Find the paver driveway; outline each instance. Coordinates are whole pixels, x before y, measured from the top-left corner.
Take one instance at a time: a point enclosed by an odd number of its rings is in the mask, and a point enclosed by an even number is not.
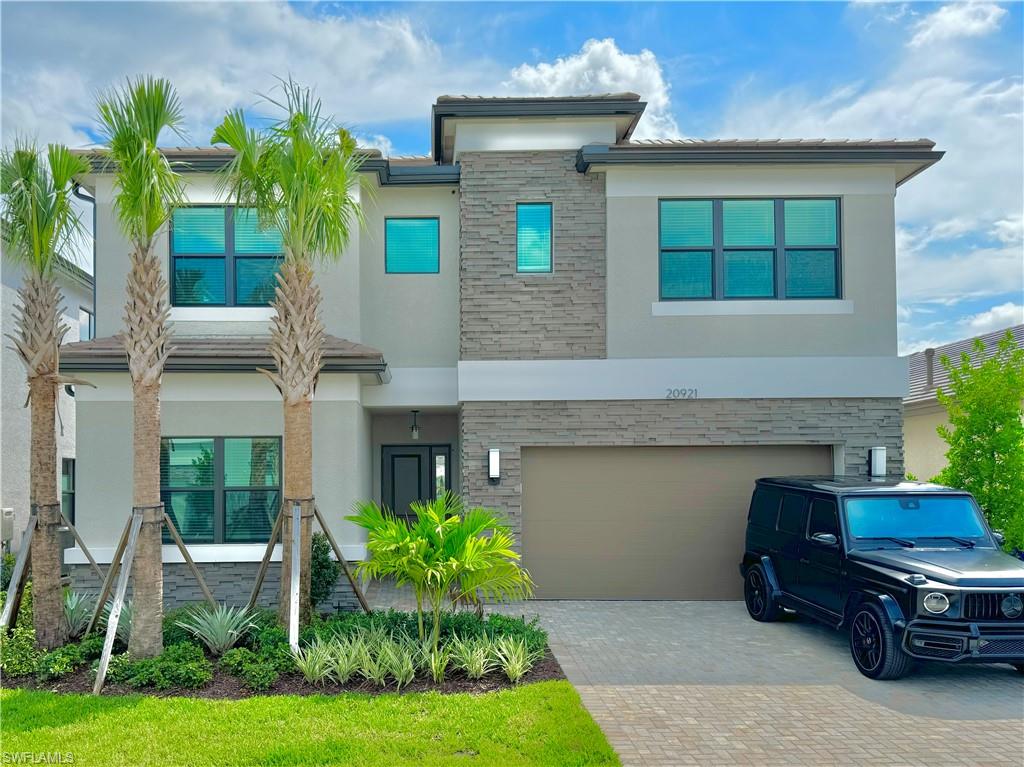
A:
[[[844,635],[802,619],[761,625],[749,619],[741,602],[574,602],[521,603],[508,611],[540,615],[558,660],[626,765],[929,765],[1024,765],[1024,679],[1008,667],[919,665],[913,676],[894,682],[876,682],[862,677],[852,666]]]

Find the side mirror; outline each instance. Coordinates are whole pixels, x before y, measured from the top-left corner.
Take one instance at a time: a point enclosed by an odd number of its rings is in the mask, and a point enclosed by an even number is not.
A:
[[[992,533],[996,541],[1001,547],[1005,542],[1005,538],[1003,532],[995,529]]]
[[[835,546],[838,542],[837,536],[835,534],[827,533],[816,533],[810,536],[811,541],[819,545],[826,546]]]

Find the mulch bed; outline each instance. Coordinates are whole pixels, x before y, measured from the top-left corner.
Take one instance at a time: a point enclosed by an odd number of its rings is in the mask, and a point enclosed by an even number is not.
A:
[[[102,691],[104,695],[144,694],[154,697],[183,697],[217,699],[239,699],[268,695],[333,695],[345,692],[356,692],[374,695],[396,693],[394,681],[383,688],[365,680],[351,681],[344,685],[331,683],[321,687],[307,684],[300,674],[283,674],[269,690],[254,692],[245,687],[240,679],[219,669],[214,662],[214,679],[202,689],[172,688],[164,691],[151,688],[134,688],[124,684],[107,683]],[[514,687],[500,671],[496,671],[479,680],[468,679],[462,671],[449,671],[445,682],[441,686],[419,677],[400,690],[401,695],[408,692],[471,693],[480,694]],[[33,676],[5,677],[3,687],[7,689],[19,688],[60,693],[91,693],[95,681],[88,665],[58,680],[40,682]],[[549,649],[543,658],[520,680],[519,685],[542,681],[565,679],[565,674]]]

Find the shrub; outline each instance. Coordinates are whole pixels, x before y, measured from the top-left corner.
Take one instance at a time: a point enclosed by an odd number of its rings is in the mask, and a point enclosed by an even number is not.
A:
[[[193,635],[205,644],[212,654],[219,655],[230,649],[249,631],[254,627],[254,622],[248,609],[244,607],[230,607],[222,605],[214,609],[204,606],[198,606],[191,609],[182,620],[177,621],[177,625]]]
[[[92,634],[83,638],[79,644],[83,657],[87,662],[98,658],[101,656],[104,643],[104,636],[101,634]]]
[[[7,591],[13,574],[16,558],[12,553],[4,553],[0,562],[0,591]]]
[[[258,655],[260,661],[272,665],[280,673],[291,673],[297,671],[295,660],[290,646],[286,643],[272,646],[265,648],[259,650]]]
[[[76,638],[82,636],[87,628],[95,605],[95,599],[90,596],[67,588],[64,592],[64,614],[69,626],[69,637]]]
[[[84,664],[86,660],[79,645],[69,644],[44,654],[38,661],[35,670],[37,677],[40,681],[48,681],[56,679],[71,673]]]
[[[332,672],[333,662],[333,655],[331,643],[316,638],[307,648],[293,651],[294,662],[306,682],[313,685],[321,685],[327,682]]]
[[[339,684],[346,684],[360,668],[362,649],[362,639],[358,636],[337,637],[331,642],[332,660],[332,674]]]
[[[289,644],[287,632],[279,626],[275,625],[271,625],[259,630],[255,637],[254,645],[256,650],[261,651],[282,645],[286,646]]]
[[[322,532],[317,532],[312,535],[310,567],[311,571],[310,596],[312,608],[329,599],[342,570],[341,563],[333,559],[331,547],[326,535]]]
[[[172,609],[165,612],[163,619],[163,643],[165,647],[183,643],[195,643],[195,636],[178,624],[187,618],[191,611],[202,606],[201,602]]]
[[[234,648],[224,653],[218,664],[221,669],[235,676],[240,676],[245,666],[258,662],[259,658],[253,651],[247,648]]]
[[[539,652],[543,654],[548,642],[548,633],[539,627],[539,619],[535,618],[528,623],[524,619],[496,613],[491,613],[484,623],[485,632],[492,638],[509,637],[516,637],[525,640],[529,652]]]
[[[505,674],[509,681],[515,684],[526,674],[543,655],[543,651],[530,650],[527,641],[521,637],[504,636],[493,641],[492,648],[495,662]]]
[[[255,663],[249,663],[244,666],[241,673],[241,677],[246,687],[254,691],[263,691],[268,689],[274,685],[279,677],[278,672],[272,664],[260,662]]]
[[[11,633],[5,636],[0,636],[0,669],[6,674],[12,676],[21,676],[30,674],[34,672],[43,653],[35,648],[35,632],[30,622],[25,622],[20,619],[18,623]]]
[[[176,686],[189,689],[199,688],[210,682],[213,677],[212,665],[198,646],[188,643],[181,643],[167,648],[161,656],[130,662],[125,681],[133,687],[154,687],[159,690],[165,690]]]
[[[127,652],[122,654],[111,655],[108,664],[106,680],[112,683],[122,683],[127,681],[133,668],[133,662]],[[95,675],[98,665],[98,661],[93,664],[92,670]]]
[[[385,636],[378,632],[366,632],[362,635],[359,647],[359,673],[365,679],[381,687],[386,686],[390,668],[383,656],[381,648],[384,642],[389,641]]]
[[[381,662],[395,681],[398,689],[409,684],[415,678],[416,670],[416,649],[408,640],[397,641],[391,637],[379,645],[379,650]]]
[[[495,664],[492,640],[486,637],[481,637],[464,640],[454,636],[450,643],[453,664],[464,671],[470,679],[480,679],[495,668]]]

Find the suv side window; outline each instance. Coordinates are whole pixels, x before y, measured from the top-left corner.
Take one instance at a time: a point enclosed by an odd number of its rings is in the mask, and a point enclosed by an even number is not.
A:
[[[774,527],[778,515],[781,498],[781,493],[777,490],[766,488],[757,488],[754,493],[751,504],[749,519],[750,524],[770,529]]]
[[[794,534],[802,534],[805,529],[807,518],[807,502],[805,497],[798,495],[785,494],[778,519],[777,529],[782,532]]]
[[[811,505],[809,526],[807,532],[808,537],[817,533],[829,533],[839,537],[837,510],[836,504],[832,500],[822,499],[815,499]]]

